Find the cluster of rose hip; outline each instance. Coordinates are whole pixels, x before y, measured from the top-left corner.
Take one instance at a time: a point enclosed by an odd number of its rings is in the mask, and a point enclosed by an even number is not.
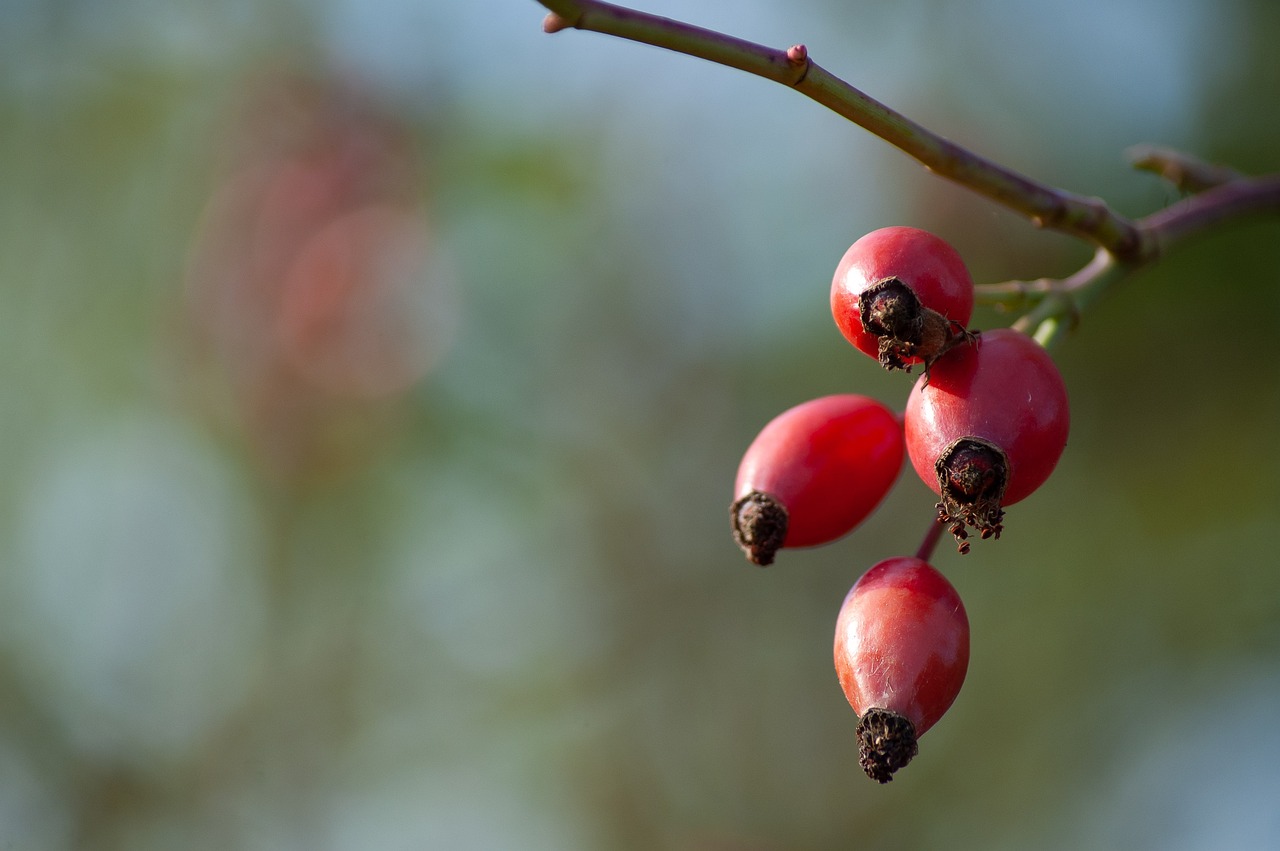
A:
[[[1066,443],[1070,416],[1064,382],[1050,357],[1033,338],[1007,327],[980,333],[967,329],[975,297],[971,278],[957,251],[936,236],[914,228],[888,227],[864,236],[851,246],[838,265],[831,290],[831,309],[840,331],[857,348],[890,369],[922,368],[900,416],[875,399],[851,394],[824,396],[786,411],[767,424],[745,453],[739,468],[731,512],[735,539],[754,564],[769,565],[780,548],[820,545],[848,534],[880,504],[899,475],[905,452],[919,477],[938,495],[935,533],[946,526],[966,554],[970,537],[999,538],[1006,507],[1027,497],[1049,477]],[[849,591],[837,618],[834,648],[835,667],[845,695],[857,715],[861,765],[870,777],[884,784],[917,753],[917,738],[934,725],[952,704],[964,680],[969,660],[969,625],[964,607],[953,585],[928,562],[931,542],[915,555],[885,559],[869,569]]]

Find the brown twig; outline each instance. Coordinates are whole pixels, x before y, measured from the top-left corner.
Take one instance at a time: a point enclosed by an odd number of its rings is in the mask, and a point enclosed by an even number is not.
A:
[[[1169,148],[1147,144],[1132,146],[1125,152],[1134,168],[1154,173],[1168,181],[1181,191],[1194,193],[1242,179],[1246,176],[1231,168],[1203,161],[1184,152]]]
[[[929,169],[1028,217],[1037,226],[1071,234],[1100,246],[1121,258],[1139,258],[1149,251],[1135,225],[1099,199],[1085,197],[1043,184],[983,157],[931,131],[882,104],[814,62],[801,44],[787,50],[778,50],[677,21],[594,0],[538,0],[551,11],[544,22],[545,31],[556,32],[570,28],[592,31],[665,48],[751,73],[791,87],[912,156]]]

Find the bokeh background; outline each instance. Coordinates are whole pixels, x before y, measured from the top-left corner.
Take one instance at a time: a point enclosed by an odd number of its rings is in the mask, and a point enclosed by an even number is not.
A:
[[[726,507],[739,454],[776,412],[818,394],[859,391],[901,405],[910,379],[883,373],[839,338],[826,307],[831,270],[852,239],[887,223],[929,227],[957,245],[979,282],[1067,274],[1089,253],[929,174],[897,151],[780,86],[686,58],[584,32],[544,36],[533,0],[3,1],[0,11],[0,847],[7,849],[440,849],[756,851],[779,849],[1259,849],[1280,847],[1279,359],[1280,227],[1274,218],[1208,233],[1106,298],[1056,353],[1074,399],[1073,439],[1051,483],[1010,512],[1006,535],[962,558],[944,543],[935,560],[965,597],[973,629],[971,673],[959,700],[892,785],[873,785],[857,769],[852,715],[836,683],[829,654],[835,614],[850,583],[877,559],[915,550],[933,501],[909,470],[880,511],[849,539],[753,569],[730,543]],[[1077,3],[646,0],[644,8],[779,47],[804,41],[818,62],[944,135],[1035,176],[1141,215],[1176,199],[1173,190],[1126,167],[1126,146],[1159,141],[1253,173],[1280,169],[1280,7],[1268,0],[1085,0]],[[1014,317],[987,312],[974,325],[992,328]]]

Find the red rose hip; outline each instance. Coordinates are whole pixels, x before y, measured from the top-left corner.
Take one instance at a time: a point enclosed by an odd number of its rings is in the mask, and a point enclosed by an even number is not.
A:
[[[846,597],[838,615],[834,644],[835,669],[845,696],[859,718],[856,732],[859,740],[860,764],[869,777],[882,783],[890,782],[894,772],[908,763],[918,752],[917,740],[941,718],[955,700],[964,681],[969,661],[969,624],[963,604],[951,583],[926,561],[912,557],[896,557],[877,563],[856,582]]]
[[[910,227],[897,226],[878,229],[857,240],[844,254],[833,276],[831,299],[832,314],[841,332],[856,348],[875,358],[887,369],[910,369],[911,365],[923,362],[927,368],[943,352],[969,336],[965,328],[973,311],[974,291],[972,280],[959,254],[948,243],[929,232]]]
[[[971,344],[954,348],[933,364],[927,380],[918,380],[908,399],[904,419],[907,450],[916,473],[939,497],[939,520],[949,523],[963,553],[968,550],[966,527],[975,529],[982,538],[998,537],[1003,528],[1004,507],[1026,498],[1047,480],[1065,448],[1069,430],[1069,409],[1065,383],[1048,353],[1030,337],[1009,328],[986,331]]]
[[[901,424],[895,414],[879,401],[852,393],[816,398],[783,412],[764,427],[743,455],[737,475],[731,514],[734,538],[751,562],[763,566],[772,563],[778,548],[811,546],[830,542],[850,532],[878,506],[896,480],[902,466],[904,451]]]

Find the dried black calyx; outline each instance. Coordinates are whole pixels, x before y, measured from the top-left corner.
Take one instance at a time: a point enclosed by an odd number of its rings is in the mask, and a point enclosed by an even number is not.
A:
[[[870,708],[860,717],[856,729],[859,745],[859,762],[868,777],[882,784],[890,782],[894,773],[909,763],[918,753],[917,737],[912,721],[890,709]]]
[[[733,502],[730,507],[732,528],[735,541],[752,563],[763,567],[773,563],[777,552],[782,546],[785,539],[789,521],[787,509],[771,495],[758,491],[752,491]]]
[[[921,314],[924,309],[914,291],[898,278],[890,277],[869,286],[859,296],[860,317],[864,330],[877,336],[891,338],[906,344],[919,344],[921,337]]]
[[[996,444],[981,438],[969,436],[955,440],[945,448],[935,465],[942,500],[936,506],[940,523],[950,523],[949,530],[957,540],[959,553],[966,553],[970,550],[968,529],[974,529],[982,539],[999,538],[1004,514],[1002,503],[1010,473],[1007,455]]]
[[[859,295],[859,316],[864,330],[878,337],[878,361],[888,370],[900,369],[910,373],[912,359],[923,361],[926,375],[933,362],[948,350],[959,343],[972,341],[977,335],[958,323],[923,305],[914,291],[899,278],[892,277],[876,282]]]

